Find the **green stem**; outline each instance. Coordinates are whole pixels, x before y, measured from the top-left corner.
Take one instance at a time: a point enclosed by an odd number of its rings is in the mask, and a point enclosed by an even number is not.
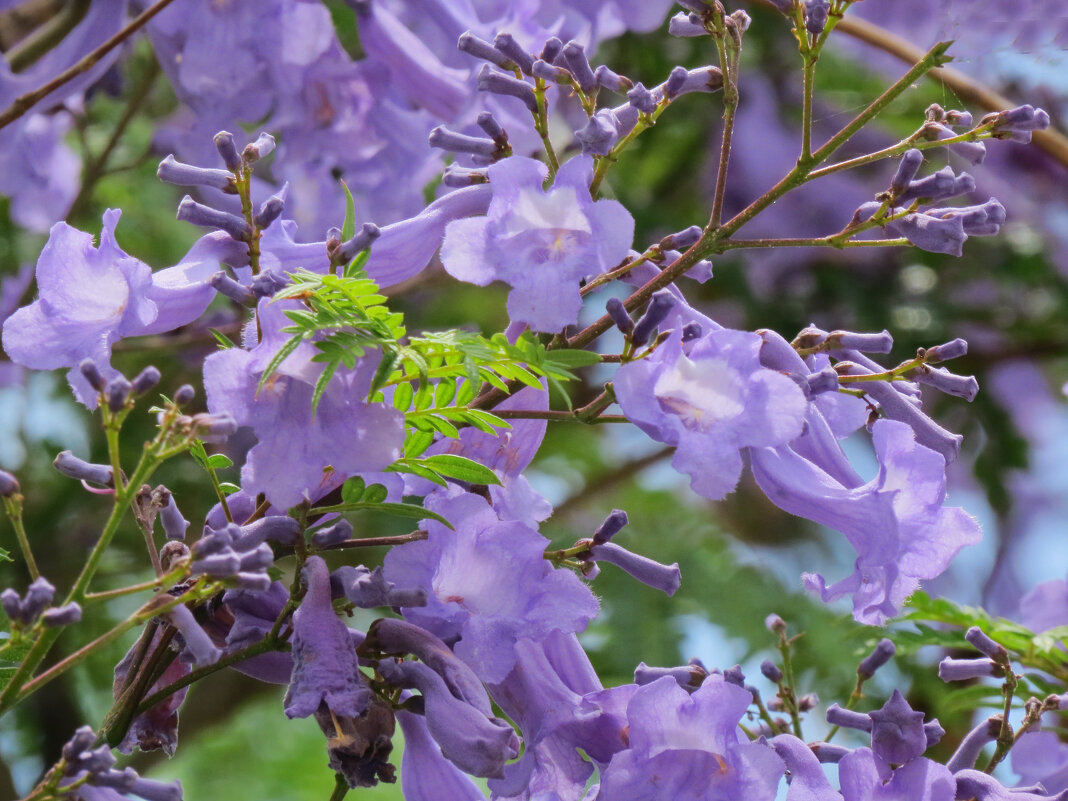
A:
[[[335,787],[330,797],[329,801],[341,801],[347,794],[350,789],[344,776],[340,773],[335,773]]]
[[[855,687],[851,693],[844,707],[847,710],[852,710],[863,697],[862,689],[865,679],[859,675]],[[840,725],[833,726],[824,739],[824,742],[830,742],[836,735],[840,729]]]
[[[76,77],[88,71],[114,49],[124,42],[161,11],[173,2],[173,0],[158,0],[127,25],[69,68],[37,89],[19,96],[0,115],[0,130],[21,117],[47,96]]]
[[[14,529],[18,543],[32,580],[39,578],[40,572],[37,565],[25,530],[22,511],[23,496],[17,492],[11,496],[3,499],[4,509]]]
[[[1015,743],[1015,739],[1009,719],[1014,695],[1018,685],[1018,678],[1011,669],[1011,665],[1006,665],[1006,677],[1002,687],[1002,691],[1004,699],[1002,718],[994,752],[984,771],[989,774],[1003,760]]]
[[[783,660],[783,680],[780,684],[780,695],[791,718],[794,735],[800,739],[804,740],[798,709],[795,678],[791,658],[791,641],[786,638],[785,634],[781,634],[778,648]]]
[[[536,77],[534,92],[538,111],[534,115],[534,125],[543,145],[549,170],[547,182],[551,184],[559,168],[559,161],[549,137],[548,128],[548,120],[546,96],[546,85],[544,80]]]
[[[958,143],[977,141],[991,137],[986,126],[980,126],[951,138],[936,140],[922,140],[918,132],[896,144],[887,148],[812,171],[807,177],[811,180],[845,170],[851,169],[900,155],[910,149],[927,150]]]

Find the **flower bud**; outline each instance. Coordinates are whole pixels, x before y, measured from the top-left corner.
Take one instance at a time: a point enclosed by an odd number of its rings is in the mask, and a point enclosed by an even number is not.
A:
[[[627,93],[628,103],[640,112],[648,114],[654,112],[657,106],[657,100],[653,92],[648,89],[639,81]]]
[[[692,664],[676,667],[650,667],[641,661],[634,672],[634,683],[640,686],[649,684],[665,676],[671,676],[681,688],[691,693],[700,686],[710,673],[701,665]]]
[[[144,368],[133,380],[131,386],[132,393],[136,396],[142,396],[158,385],[161,379],[161,374],[158,368],[150,365]]]
[[[319,529],[312,535],[312,542],[315,547],[320,548],[326,548],[337,545],[353,537],[353,526],[346,520],[342,519],[331,525]]]
[[[518,44],[509,33],[498,33],[494,39],[493,46],[510,61],[514,63],[524,74],[530,75],[535,58]]]
[[[233,174],[225,170],[217,169],[208,169],[186,164],[176,161],[173,155],[169,155],[159,163],[157,171],[157,179],[170,184],[181,186],[207,186],[232,194],[236,192],[236,186]]]
[[[270,154],[275,149],[275,140],[273,136],[267,133],[261,133],[255,141],[247,145],[244,150],[242,155],[245,160],[251,163],[263,158]]]
[[[4,470],[0,470],[0,497],[9,498],[20,493],[20,485],[14,475]]]
[[[221,294],[239,304],[246,305],[253,303],[256,299],[254,294],[249,288],[230,277],[222,270],[212,275],[207,282]]]
[[[594,72],[598,85],[603,88],[618,93],[624,93],[633,87],[633,81],[626,77],[616,73],[605,65],[599,65]]]
[[[677,563],[667,566],[646,557],[635,554],[613,543],[596,544],[590,549],[592,561],[611,563],[615,565],[642,583],[659,590],[670,596],[674,595],[681,583],[681,571]]]
[[[351,239],[341,243],[331,259],[338,264],[348,264],[361,252],[370,248],[375,240],[382,234],[378,226],[373,223],[364,223],[359,230]]]
[[[106,386],[107,382],[95,361],[91,358],[85,358],[79,365],[79,370],[93,389],[98,392],[103,392]]]
[[[924,160],[922,152],[914,148],[907,151],[902,155],[896,172],[890,184],[890,193],[896,197],[900,196],[912,182]]]
[[[785,622],[779,615],[772,613],[765,618],[765,626],[768,630],[770,632],[781,636],[785,634],[787,627]]]
[[[174,401],[176,405],[181,406],[187,405],[189,403],[195,398],[195,388],[189,384],[184,384],[177,389],[174,395]]]
[[[284,210],[285,204],[284,198],[282,193],[276,193],[263,202],[253,220],[256,227],[261,230],[268,228],[272,222],[278,218]]]
[[[676,304],[676,298],[667,290],[661,290],[653,295],[642,318],[636,323],[631,338],[633,345],[639,347],[646,344],[653,332],[667,316]]]
[[[745,678],[740,666],[741,665],[734,665],[734,666],[723,671],[723,677],[725,682],[744,688],[745,684]]]
[[[235,143],[233,135],[226,131],[221,131],[214,136],[214,143],[228,170],[234,173],[238,172],[242,166],[242,160]]]
[[[517,66],[512,60],[492,44],[478,37],[469,30],[460,35],[457,44],[458,50],[481,60],[488,61],[505,70],[510,70]]]
[[[679,12],[670,18],[669,22],[668,33],[673,36],[680,37],[698,37],[708,34],[699,16],[693,13]]]
[[[430,146],[452,152],[476,154],[492,158],[497,154],[497,145],[492,139],[470,136],[452,131],[442,126],[437,126],[429,133],[428,142]]]
[[[132,389],[132,385],[130,381],[120,374],[109,382],[106,391],[108,408],[113,413],[120,413],[125,407],[126,403],[130,396]]]
[[[477,76],[478,90],[497,94],[516,97],[522,101],[532,113],[537,113],[538,107],[533,88],[530,84],[494,69],[485,63]]]
[[[71,625],[80,621],[82,616],[82,611],[80,605],[74,601],[61,607],[54,608],[45,610],[41,616],[42,623],[46,626],[56,628]]]
[[[1006,649],[1001,645],[997,643],[987,635],[977,626],[971,626],[965,634],[965,639],[974,647],[979,651],[992,659],[996,661],[1005,662],[1009,658]]]
[[[502,149],[508,146],[508,137],[506,132],[503,128],[490,112],[485,111],[478,114],[476,121],[479,127],[495,142],[498,147]]]
[[[594,545],[599,545],[607,542],[624,527],[630,522],[625,511],[616,509],[609,514],[601,525],[596,531],[593,536],[592,541]]]
[[[779,667],[769,660],[765,660],[761,663],[760,668],[762,675],[770,681],[777,684],[783,680],[783,673]]]
[[[248,242],[251,236],[251,232],[246,221],[236,215],[214,209],[197,202],[187,195],[183,199],[178,208],[177,219],[196,225],[226,231],[235,241]]]
[[[858,676],[865,680],[872,678],[877,670],[887,663],[896,654],[896,647],[892,641],[887,638],[883,638],[877,644],[871,653],[860,662],[857,669]]]
[[[1000,675],[1002,671],[994,661],[988,658],[970,659],[956,659],[947,657],[939,663],[938,672],[939,678],[946,682],[955,681],[960,681],[990,676]]]
[[[618,298],[612,297],[606,303],[606,309],[608,314],[619,329],[624,335],[628,334],[634,329],[634,322],[626,311],[622,301]]]
[[[949,342],[926,349],[924,356],[927,363],[934,363],[952,360],[966,355],[968,351],[968,345],[966,340],[958,338]]]
[[[596,90],[598,85],[596,77],[586,56],[584,47],[576,41],[569,41],[564,47],[562,51],[563,56],[567,63],[568,68],[579,87],[584,93],[589,94]]]
[[[85,481],[103,486],[111,486],[113,473],[111,466],[89,463],[73,455],[71,451],[66,450],[59,453],[52,464],[60,473],[74,479]]]

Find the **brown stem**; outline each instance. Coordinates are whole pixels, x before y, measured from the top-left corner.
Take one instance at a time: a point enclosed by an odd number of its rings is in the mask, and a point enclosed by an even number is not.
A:
[[[173,0],[159,0],[129,23],[126,27],[119,31],[75,64],[39,88],[16,98],[9,107],[0,114],[0,130],[22,116],[41,100],[76,77],[86,72],[101,60],[110,52],[128,39],[161,11],[173,2]]]

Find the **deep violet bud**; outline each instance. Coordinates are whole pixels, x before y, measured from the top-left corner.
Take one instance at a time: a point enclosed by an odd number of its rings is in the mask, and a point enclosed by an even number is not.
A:
[[[765,660],[760,664],[760,669],[763,676],[773,683],[779,683],[783,678],[783,673],[779,667],[769,660]]]
[[[161,374],[158,368],[150,365],[145,367],[133,380],[131,384],[131,392],[136,396],[142,396],[158,385],[161,379]]]
[[[4,470],[0,470],[0,497],[9,498],[20,492],[20,485],[14,475]]]
[[[147,801],[182,801],[182,786],[177,780],[170,782],[163,782],[138,776],[130,785],[126,792],[139,797]]]
[[[652,667],[641,662],[634,671],[634,683],[641,686],[652,683],[665,676],[669,676],[675,680],[678,685],[688,692],[692,692],[700,687],[709,674],[708,670],[698,662],[676,667]]]
[[[872,728],[872,720],[870,715],[843,708],[836,703],[831,705],[826,712],[826,720],[830,725],[870,732]]]
[[[624,93],[631,89],[634,84],[632,80],[624,76],[618,74],[605,65],[599,65],[594,72],[598,85],[603,88],[618,93]]]
[[[63,606],[45,610],[41,616],[41,620],[44,625],[50,627],[58,627],[71,625],[80,621],[82,616],[82,610],[79,604],[75,602],[72,602]]]
[[[225,231],[236,241],[247,242],[251,235],[248,223],[243,219],[233,214],[217,210],[194,201],[190,196],[186,195],[181,202],[178,208],[177,219],[196,225]]]
[[[921,755],[927,749],[927,740],[923,725],[924,712],[913,710],[899,691],[895,689],[891,697],[882,708],[868,713],[871,720],[872,749],[878,757],[890,764],[903,764]]]
[[[519,45],[511,34],[501,32],[497,34],[492,45],[510,61],[514,63],[524,74],[530,75],[535,58]]]
[[[696,322],[690,322],[685,325],[682,330],[682,335],[681,337],[683,344],[700,338],[703,332],[700,323]],[[837,383],[837,376],[835,376],[836,385]]]
[[[288,284],[288,279],[280,275],[273,270],[266,269],[251,277],[249,286],[254,295],[258,298],[271,297]]]
[[[1003,662],[1007,661],[1008,657],[1006,649],[991,638],[986,634],[977,626],[971,626],[964,635],[967,641],[976,649],[987,656],[996,661]]]
[[[169,155],[159,163],[157,171],[157,179],[170,184],[181,186],[206,186],[215,188],[232,194],[236,192],[236,183],[233,175],[226,170],[216,169],[208,169],[186,164],[176,161],[173,155]]]
[[[361,252],[370,248],[374,241],[380,237],[381,231],[378,226],[373,223],[364,223],[356,234],[349,240],[342,243],[332,255],[332,262],[336,264],[348,264]]]
[[[76,765],[81,754],[91,748],[97,738],[94,732],[89,726],[83,726],[78,728],[70,740],[62,747],[61,754],[64,760],[70,765]]]
[[[212,275],[208,283],[221,294],[241,305],[249,305],[256,301],[256,297],[250,288],[229,277],[223,270]]]
[[[585,126],[574,133],[579,142],[584,154],[595,155],[607,155],[612,149],[618,139],[618,132],[611,110],[602,109],[589,118]]]
[[[949,342],[934,346],[925,350],[924,356],[927,363],[934,363],[952,360],[966,355],[968,351],[968,342],[960,337]]]
[[[532,113],[537,113],[538,108],[532,85],[494,69],[485,63],[477,76],[478,90],[497,94],[516,97],[522,101]]]
[[[190,569],[193,574],[209,576],[215,578],[227,578],[236,573],[240,568],[240,558],[233,550],[206,556],[191,563]]]
[[[545,44],[542,51],[539,55],[539,59],[551,64],[560,54],[563,48],[563,42],[557,37],[553,36],[546,40]]]
[[[616,509],[609,514],[601,525],[594,534],[592,540],[594,545],[599,545],[607,542],[624,527],[630,522],[625,511]]]
[[[927,744],[927,749],[940,742],[946,732],[937,719],[924,723],[924,732]]]
[[[1037,109],[1030,105],[1023,105],[994,115],[995,122],[993,132],[999,138],[1003,138],[1007,135],[1011,140],[1025,144],[1031,142],[1031,131],[1036,130],[1043,130],[1049,127],[1050,121],[1048,113],[1041,109]],[[983,120],[989,120],[989,116]]]
[[[597,80],[592,68],[586,56],[584,47],[576,41],[569,41],[563,48],[562,53],[572,75],[582,91],[587,94],[593,92],[598,86]]]
[[[692,13],[680,12],[670,18],[669,23],[668,33],[673,36],[680,37],[696,37],[709,34],[697,15]]]
[[[1000,675],[1002,671],[994,661],[988,658],[966,659],[956,659],[947,657],[939,663],[938,672],[939,678],[946,682],[955,681],[960,681],[990,676]]]
[[[242,168],[242,159],[237,149],[233,135],[226,131],[221,131],[214,136],[214,143],[228,170],[235,173]]]
[[[229,413],[217,414],[200,413],[192,416],[190,420],[191,425],[197,429],[197,435],[206,442],[214,442],[223,440],[236,432],[238,428],[236,420]]]
[[[191,402],[195,397],[195,388],[189,384],[182,384],[175,392],[173,400],[179,406],[184,406]]]
[[[112,482],[112,468],[106,465],[89,463],[73,455],[71,451],[66,450],[59,453],[52,464],[59,472],[68,477],[104,486],[110,486]]]
[[[649,586],[662,591],[669,596],[674,595],[681,583],[681,573],[678,563],[666,566],[646,557],[636,554],[610,542],[593,546],[591,550],[592,560],[598,562],[607,562],[615,565],[639,581]]]
[[[963,141],[946,144],[948,148],[962,158],[973,164],[978,164],[983,162],[986,156],[986,148],[985,143],[978,141]],[[944,140],[956,137],[958,134],[946,125],[939,122],[928,122],[924,125],[923,134],[928,140]],[[1028,134],[1028,142],[1031,135]]]
[[[658,245],[661,250],[686,250],[698,241],[703,234],[703,230],[700,226],[694,225],[680,231],[669,235],[661,240]]]
[[[190,660],[197,668],[213,664],[218,661],[222,654],[221,650],[217,648],[204,630],[196,621],[191,611],[184,605],[179,605],[163,615],[180,633],[185,643],[185,652],[191,656]]]
[[[827,22],[830,6],[829,0],[804,0],[805,18],[805,24],[806,28],[809,33],[818,35],[824,31]]]
[[[661,290],[653,295],[642,318],[636,323],[631,337],[633,345],[637,347],[645,345],[654,331],[667,316],[676,303],[676,297],[667,290]]]
[[[242,534],[234,539],[234,546],[238,551],[250,550],[269,539],[284,545],[295,545],[300,535],[300,525],[298,521],[290,517],[282,515],[270,515],[240,528]]]
[[[724,682],[745,688],[745,678],[740,665],[734,665],[733,667],[725,669],[723,673]]]
[[[876,672],[890,660],[896,654],[896,647],[892,641],[887,638],[883,638],[877,644],[871,653],[860,662],[857,669],[858,676],[865,680],[872,678]]]
[[[474,169],[462,167],[454,163],[448,165],[444,171],[442,178],[443,185],[453,188],[460,188],[488,182],[488,177],[484,169]]]
[[[244,159],[249,162],[253,162],[266,157],[274,150],[276,142],[273,136],[267,133],[261,133],[254,142],[246,145],[242,154]]]
[[[664,90],[667,97],[672,100],[679,96],[694,92],[714,92],[723,88],[723,78],[721,69],[710,66],[687,71],[683,66],[674,68],[664,86]]]
[[[332,525],[327,526],[316,530],[312,537],[312,542],[315,547],[320,548],[335,546],[351,538],[353,533],[353,528],[350,522],[344,519],[340,519]]]
[[[634,329],[634,323],[625,308],[622,301],[618,298],[612,297],[606,303],[606,309],[608,314],[616,325],[624,335],[628,334]]]
[[[22,605],[21,600],[18,594],[14,589],[9,588],[0,592],[0,604],[5,614],[10,620],[15,621],[22,622]]]
[[[947,220],[960,219],[965,235],[972,236],[996,235],[1006,220],[1006,212],[1002,204],[993,197],[984,203],[978,205],[959,207],[950,207],[925,210],[924,214],[939,219]]]
[[[268,228],[272,222],[278,218],[284,210],[285,204],[284,198],[282,193],[276,193],[263,202],[253,220],[256,227],[261,230]]]
[[[943,368],[933,368],[925,366],[910,373],[909,377],[914,378],[917,382],[931,386],[940,391],[972,402],[978,394],[979,388],[977,380],[974,376],[962,376],[954,374]]]
[[[853,752],[853,750],[845,746],[823,742],[812,743],[810,748],[820,763],[825,764],[837,764],[845,756]]]
[[[963,172],[958,175],[953,172],[952,168],[947,166],[943,169],[917,180],[912,181],[899,196],[896,202],[901,203],[908,203],[921,199],[927,202],[939,201],[975,191],[975,180],[970,174]]]
[[[108,409],[113,413],[118,413],[123,410],[130,396],[132,389],[132,385],[130,381],[120,374],[111,380],[108,384],[106,392]]]
[[[508,139],[507,132],[494,117],[493,114],[487,111],[483,111],[476,117],[476,122],[481,129],[502,149],[508,146]]]
[[[1002,721],[1001,717],[995,715],[987,718],[966,735],[961,741],[957,749],[946,763],[946,767],[953,773],[963,769],[974,768],[977,759],[982,750],[987,744],[996,740],[999,735]]]
[[[504,69],[511,69],[516,66],[512,60],[492,44],[475,35],[470,31],[465,31],[458,39],[457,46],[460,51],[479,59],[490,62]]]
[[[189,523],[181,514],[172,495],[168,492],[167,503],[160,510],[161,525],[168,540],[184,540]]]
[[[497,145],[492,139],[470,136],[452,131],[442,126],[437,126],[430,133],[428,140],[430,146],[452,152],[467,153],[493,158],[497,153]]]
[[[656,96],[639,81],[627,93],[628,103],[640,112],[648,114],[654,112],[657,106]]]
[[[98,366],[92,358],[85,358],[79,365],[79,370],[89,383],[92,388],[98,392],[103,392],[107,383]]]
[[[902,155],[896,172],[889,187],[891,193],[895,198],[901,195],[914,179],[924,159],[921,151],[914,148],[907,151]]]

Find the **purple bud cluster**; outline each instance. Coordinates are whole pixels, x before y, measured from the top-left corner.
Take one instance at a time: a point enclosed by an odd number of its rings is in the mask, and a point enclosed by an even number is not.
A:
[[[51,627],[67,626],[80,621],[82,612],[79,603],[72,602],[59,607],[51,607],[56,588],[43,577],[39,577],[31,583],[22,597],[13,589],[9,588],[0,592],[0,605],[8,619],[15,625],[28,629],[39,621],[46,626]]]
[[[77,799],[81,801],[109,801],[134,796],[149,801],[182,801],[182,788],[179,782],[163,782],[142,778],[133,768],[114,769],[116,759],[107,745],[94,746],[97,736],[89,726],[83,726],[76,731],[74,735],[62,748],[65,778],[60,784],[61,793],[64,785],[79,782],[72,795],[64,793],[62,797]]]

